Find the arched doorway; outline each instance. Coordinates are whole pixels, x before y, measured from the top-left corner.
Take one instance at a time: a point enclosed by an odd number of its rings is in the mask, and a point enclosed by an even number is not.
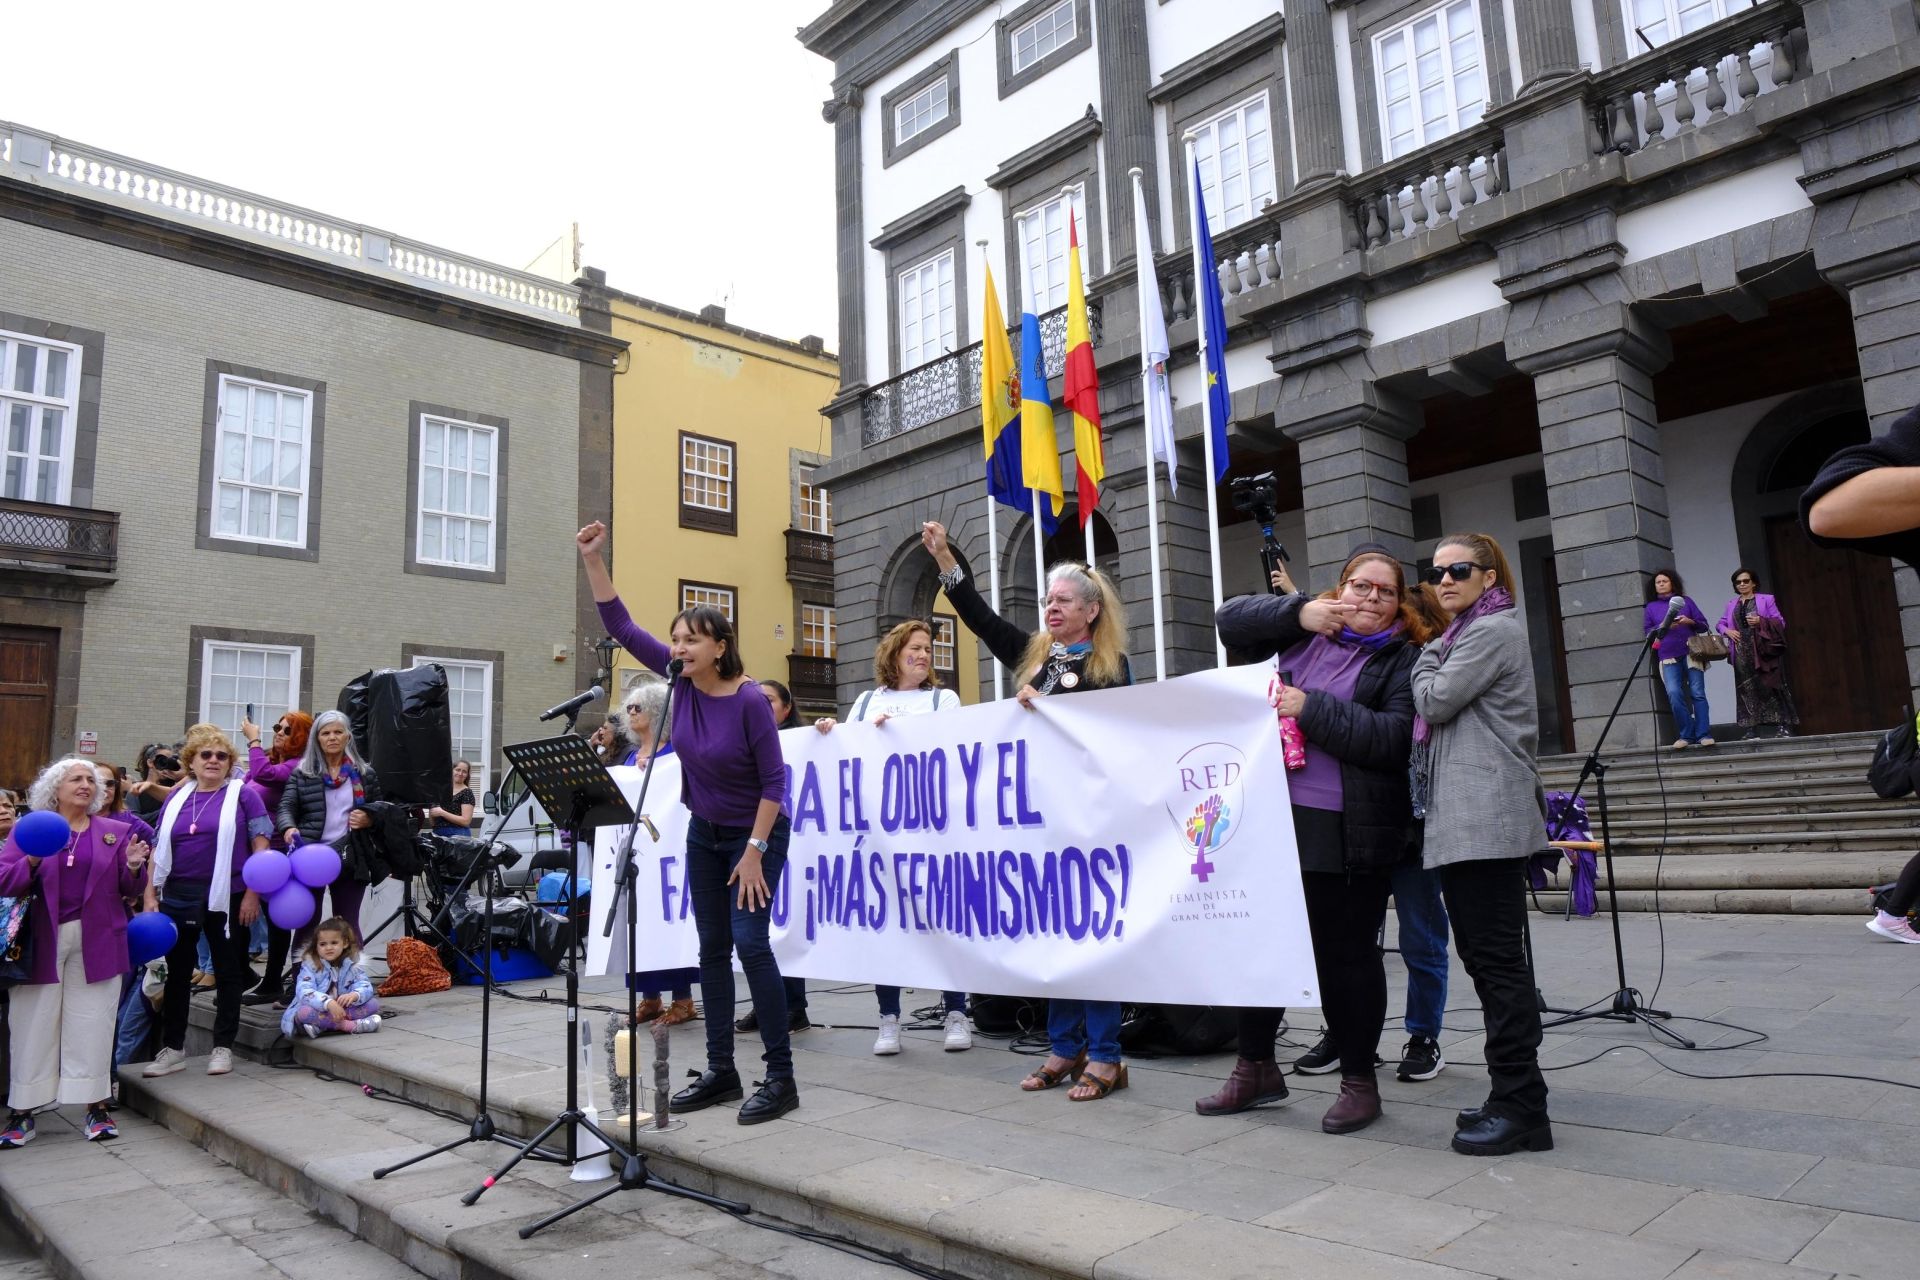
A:
[[[1798,500],[1825,460],[1841,447],[1866,441],[1871,433],[1857,383],[1812,391],[1789,399],[1767,414],[1750,434],[1734,466],[1732,492],[1742,562],[1760,576],[1761,589],[1777,596],[1789,628],[1789,671],[1803,735],[1882,729],[1902,716],[1911,699],[1892,568],[1887,558],[1819,546],[1806,535],[1798,516]]]
[[[1036,589],[1032,520],[1020,515],[1012,531],[1007,536],[1003,573],[1004,615],[1023,627],[1037,626],[1040,591]],[[1087,558],[1086,536],[1080,525],[1076,506],[1071,503],[1064,509],[1055,532],[1044,540],[1042,554],[1046,567],[1062,562],[1084,563]],[[1121,584],[1119,547],[1116,535],[1103,512],[1095,510],[1090,523],[1094,533],[1095,562],[1117,585]]]

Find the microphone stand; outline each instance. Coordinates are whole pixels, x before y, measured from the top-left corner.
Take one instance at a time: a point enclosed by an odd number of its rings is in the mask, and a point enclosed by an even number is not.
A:
[[[703,1203],[739,1215],[751,1212],[748,1205],[693,1190],[652,1174],[638,1142],[640,1089],[637,1061],[638,1030],[635,1025],[637,989],[631,977],[638,945],[637,861],[633,851],[638,831],[644,824],[655,841],[659,836],[645,815],[644,803],[656,764],[664,748],[675,692],[680,681],[680,659],[670,663],[666,702],[654,731],[653,746],[634,808],[635,820],[628,828],[616,861],[614,905],[623,904],[626,913],[627,999],[629,1020],[628,1055],[629,1102],[626,1146],[616,1183],[517,1230],[523,1240],[570,1215],[624,1190],[651,1190]],[[611,937],[614,925],[613,906],[609,907],[602,937]]]
[[[1673,604],[1667,616],[1641,649],[1619,692],[1602,730],[1585,760],[1572,791],[1550,818],[1549,836],[1559,832],[1590,777],[1595,780],[1601,827],[1601,850],[1606,866],[1613,949],[1616,968],[1616,987],[1605,1009],[1564,1010],[1543,1005],[1542,1011],[1562,1015],[1541,1025],[1551,1027],[1598,1019],[1642,1024],[1682,1048],[1695,1049],[1695,1043],[1665,1024],[1673,1014],[1643,1005],[1641,993],[1627,985],[1610,833],[1609,810],[1605,779],[1608,766],[1599,755],[1628,695],[1638,679],[1643,664],[1673,626],[1681,611]]]

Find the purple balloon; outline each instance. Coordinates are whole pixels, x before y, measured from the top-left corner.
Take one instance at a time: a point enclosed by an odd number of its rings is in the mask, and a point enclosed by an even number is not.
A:
[[[66,820],[52,810],[40,810],[21,815],[13,829],[13,838],[18,848],[29,857],[48,857],[60,852],[73,837],[73,832]]]
[[[321,888],[333,882],[340,874],[342,867],[341,857],[334,849],[323,844],[314,843],[302,845],[290,855],[292,877],[302,885],[312,888]]]
[[[178,938],[177,926],[170,918],[157,911],[137,913],[129,921],[126,934],[131,968],[137,968],[169,952]]]
[[[271,896],[287,883],[292,875],[292,865],[288,855],[271,849],[250,854],[242,869],[242,879],[246,886],[262,897]]]
[[[300,929],[310,921],[315,911],[314,897],[309,888],[295,881],[289,881],[267,899],[267,910],[270,921],[278,927],[290,932]]]

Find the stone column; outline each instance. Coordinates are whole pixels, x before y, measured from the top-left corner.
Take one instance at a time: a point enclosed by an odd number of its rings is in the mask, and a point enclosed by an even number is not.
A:
[[[862,234],[861,91],[856,85],[836,90],[835,96],[822,106],[823,119],[834,125],[836,251],[839,285],[839,323],[838,354],[842,389],[865,385],[866,374],[864,268],[865,245]]]
[[[1518,0],[1513,10],[1520,60],[1523,95],[1544,84],[1574,73],[1580,67],[1570,0]]]
[[[1147,98],[1150,76],[1147,46],[1145,5],[1160,0],[1096,0],[1102,132],[1104,144],[1104,205],[1113,265],[1131,261],[1135,245],[1134,208],[1130,168],[1142,168],[1150,220],[1157,209],[1157,151],[1155,146],[1152,105]],[[1153,242],[1164,246],[1169,242],[1163,235],[1156,235]]]
[[[1284,432],[1298,443],[1308,545],[1309,577],[1303,585],[1317,591],[1331,587],[1355,546],[1370,542],[1381,543],[1406,565],[1415,563],[1405,443],[1421,424],[1416,412],[1384,413],[1358,404],[1352,413],[1287,427]]]
[[[1564,641],[1577,749],[1592,747],[1623,682],[1643,648],[1642,615],[1646,574],[1672,563],[1672,544],[1651,377],[1672,358],[1665,335],[1636,317],[1623,302],[1589,307],[1508,338],[1507,351],[1514,364],[1534,378],[1560,591]],[[1644,696],[1631,693],[1607,742],[1611,750],[1654,744],[1658,725]]]
[[[1341,170],[1343,159],[1343,137],[1329,0],[1296,0],[1286,6],[1285,65],[1291,83],[1292,125],[1298,148],[1297,187],[1332,178]]]

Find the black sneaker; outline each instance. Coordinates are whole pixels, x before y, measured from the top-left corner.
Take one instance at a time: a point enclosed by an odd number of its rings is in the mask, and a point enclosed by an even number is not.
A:
[[[751,1008],[745,1015],[737,1020],[734,1024],[736,1032],[746,1033],[757,1032],[758,1028],[757,1014]]]
[[[790,1034],[812,1029],[813,1025],[810,1021],[805,1010],[789,1010],[789,1023],[788,1027]]]
[[[1446,1064],[1439,1046],[1434,1038],[1416,1035],[1407,1041],[1397,1072],[1397,1079],[1404,1082],[1424,1081],[1436,1077]]]
[[[1340,1066],[1340,1058],[1329,1033],[1323,1033],[1319,1040],[1292,1063],[1295,1073],[1305,1075],[1316,1075],[1337,1071]]]

